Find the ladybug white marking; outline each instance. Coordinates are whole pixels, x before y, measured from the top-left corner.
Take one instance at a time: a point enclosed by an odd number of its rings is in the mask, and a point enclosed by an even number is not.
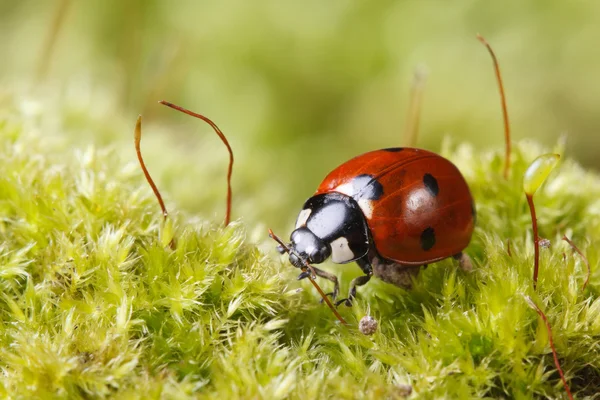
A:
[[[332,251],[331,255],[333,263],[344,263],[352,260],[356,257],[351,249],[350,249],[348,240],[343,236],[338,238],[331,242],[331,247]]]
[[[366,199],[358,199],[358,204],[362,211],[364,215],[367,219],[371,219],[373,214],[373,201]]]
[[[363,213],[366,218],[371,219],[373,212],[373,205],[371,200],[364,198],[359,198],[357,202]],[[354,186],[351,182],[349,183],[345,183],[335,188],[334,191],[344,194],[350,197],[356,195]]]
[[[346,195],[351,197],[355,194],[354,191],[354,187],[352,183],[348,182],[338,186],[333,190],[335,191]]]
[[[304,209],[299,213],[296,224],[295,229],[305,226],[308,219],[312,211],[312,209]]]

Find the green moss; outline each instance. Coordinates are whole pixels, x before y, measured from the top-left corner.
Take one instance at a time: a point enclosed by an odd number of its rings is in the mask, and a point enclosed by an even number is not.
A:
[[[173,251],[161,243],[162,218],[137,166],[120,162],[109,149],[90,149],[72,153],[58,152],[30,121],[5,118],[0,124],[0,290],[0,340],[1,396],[15,398],[105,398],[324,398],[395,398],[405,393],[402,385],[412,385],[414,398],[565,397],[550,351],[546,331],[535,311],[529,308],[523,296],[528,294],[548,315],[562,366],[577,397],[594,394],[600,385],[600,291],[599,254],[592,241],[600,235],[600,178],[581,169],[567,157],[536,196],[541,234],[553,243],[542,252],[538,292],[531,290],[533,254],[529,215],[520,180],[529,162],[546,150],[528,141],[516,144],[510,180],[502,180],[502,151],[476,152],[469,146],[445,144],[443,153],[454,160],[469,181],[478,206],[478,226],[469,250],[477,269],[467,275],[447,259],[422,271],[410,292],[376,281],[362,288],[354,308],[339,308],[351,326],[340,326],[309,285],[293,280],[298,271],[256,246],[273,247],[267,240],[251,243],[244,223],[236,222],[225,228],[210,222],[197,223],[182,213],[171,216],[178,247]],[[584,294],[585,264],[560,238],[566,233],[586,252],[593,268],[590,283]],[[380,329],[369,338],[356,330],[357,321],[368,312],[380,322]],[[341,272],[343,291],[358,268],[335,266],[332,270]]]

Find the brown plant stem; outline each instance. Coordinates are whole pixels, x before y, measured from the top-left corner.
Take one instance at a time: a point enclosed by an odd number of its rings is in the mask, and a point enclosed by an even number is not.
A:
[[[232,171],[234,160],[233,152],[226,137],[214,122],[208,118],[202,115],[189,110],[169,102],[162,100],[159,103],[179,111],[186,114],[202,120],[211,126],[216,133],[227,148],[229,155],[229,162],[227,176],[227,188],[226,211],[224,225],[227,226],[230,221],[232,196],[231,181]]]
[[[412,147],[416,145],[419,129],[421,110],[426,79],[426,71],[422,68],[417,68],[414,73],[409,99],[408,115],[407,116],[405,129],[406,145]]]
[[[572,395],[568,384],[566,380],[558,359],[558,355],[555,347],[553,341],[552,331],[546,315],[544,313],[533,301],[529,296],[525,296],[525,299],[531,308],[533,308],[542,319],[545,325],[547,330],[549,343],[551,350],[553,354],[554,362],[562,381],[564,387],[570,400],[574,400]]]
[[[60,32],[64,24],[64,21],[70,7],[71,0],[61,0],[56,7],[51,24],[45,38],[41,53],[37,62],[36,77],[35,83],[40,83],[46,76],[51,63],[51,61],[55,46]]]
[[[510,135],[510,127],[505,94],[499,64],[496,56],[493,50],[487,41],[479,34],[477,34],[477,39],[486,46],[492,58],[499,89],[504,122],[505,138],[505,144],[506,148],[505,153],[505,157],[504,178],[508,179],[510,167],[511,140]]]
[[[158,201],[165,221],[167,221],[168,213],[163,200],[161,194],[148,171],[142,156],[141,149],[141,141],[142,133],[141,126],[142,118],[140,114],[137,119],[135,128],[134,133],[134,144],[138,160],[140,164],[142,170],[148,183],[152,189]],[[176,247],[175,240],[174,238],[169,242],[169,247],[174,250]]]
[[[530,210],[532,220],[532,224],[534,241],[534,266],[533,281],[533,285],[534,291],[537,287],[538,274],[539,266],[539,242],[537,221],[534,203],[533,200],[533,195],[526,194],[526,196]]]

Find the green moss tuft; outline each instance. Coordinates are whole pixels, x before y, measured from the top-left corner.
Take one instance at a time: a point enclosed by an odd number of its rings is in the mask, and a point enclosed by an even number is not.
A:
[[[533,249],[528,211],[521,179],[528,164],[546,150],[526,141],[515,146],[510,180],[502,179],[502,152],[476,152],[467,145],[445,145],[443,153],[455,161],[470,183],[477,204],[478,226],[469,250],[477,269],[467,275],[447,259],[422,271],[410,292],[376,281],[362,288],[353,309],[339,308],[351,326],[341,327],[328,309],[320,304],[310,284],[293,280],[298,271],[249,242],[244,225],[238,221],[223,229],[212,223],[194,224],[182,213],[171,219],[178,248],[171,250],[161,242],[162,217],[135,164],[124,165],[107,150],[90,148],[71,155],[58,152],[27,122],[7,120],[0,123],[0,290],[0,366],[3,372],[0,394],[13,398],[106,398],[324,398],[392,398],[406,395],[406,385],[412,385],[414,398],[565,397],[552,357],[545,328],[523,297],[528,294],[545,311],[553,328],[555,343],[568,380],[576,396],[593,395],[600,386],[600,254],[591,241],[600,235],[600,179],[566,158],[536,195],[541,236],[551,240],[551,247],[542,251],[538,292],[532,290]],[[588,256],[593,271],[587,290],[581,291],[587,270],[579,256],[560,238],[566,233]],[[359,333],[356,324],[368,312],[379,321],[379,330],[370,338]],[[359,268],[339,267],[343,291]]]

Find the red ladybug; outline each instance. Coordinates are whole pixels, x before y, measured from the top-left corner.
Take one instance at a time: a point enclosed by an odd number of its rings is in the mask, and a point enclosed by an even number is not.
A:
[[[333,262],[342,264],[356,261],[365,274],[352,281],[348,297],[338,302],[349,306],[356,293],[356,286],[364,285],[374,275],[386,282],[408,288],[411,283],[411,275],[418,273],[420,267],[452,256],[458,260],[464,269],[471,269],[470,258],[461,252],[470,243],[476,216],[474,203],[467,184],[456,166],[446,159],[429,151],[413,148],[389,148],[366,153],[352,159],[333,170],[319,186],[314,196],[308,199],[300,213],[290,239],[290,262],[300,269],[303,261],[318,265],[331,256]],[[334,290],[330,295],[335,298],[338,292],[338,277],[314,267],[316,274],[334,282]],[[299,279],[307,278],[308,272],[300,274]]]

